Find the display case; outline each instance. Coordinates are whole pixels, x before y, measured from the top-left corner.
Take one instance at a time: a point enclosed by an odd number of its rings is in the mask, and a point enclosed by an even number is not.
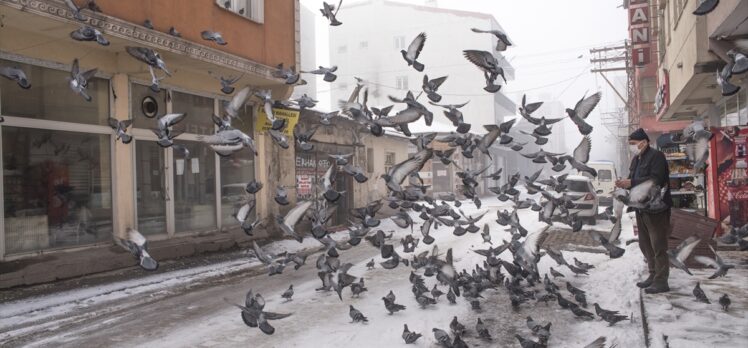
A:
[[[673,202],[673,207],[683,209],[687,211],[704,215],[706,214],[706,205],[705,178],[704,173],[695,171],[693,165],[694,160],[688,157],[686,147],[691,145],[687,143],[680,144],[676,143],[668,143],[663,145],[660,149],[665,155],[668,163],[670,174],[670,189]]]

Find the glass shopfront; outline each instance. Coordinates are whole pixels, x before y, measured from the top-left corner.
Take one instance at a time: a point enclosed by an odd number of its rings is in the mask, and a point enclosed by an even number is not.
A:
[[[252,152],[246,149],[225,158],[217,156],[214,151],[200,141],[199,136],[216,132],[210,115],[223,113],[223,100],[177,91],[162,89],[161,93],[154,93],[144,86],[133,83],[131,90],[134,99],[131,103],[131,114],[134,120],[135,128],[146,129],[154,128],[158,118],[170,110],[174,113],[186,113],[187,117],[173,128],[185,132],[174,141],[180,149],[160,147],[149,132],[140,132],[135,141],[136,153],[136,180],[138,229],[145,234],[165,234],[169,236],[182,233],[210,231],[225,227],[235,227],[239,224],[234,217],[240,206],[247,202],[248,196],[244,190],[246,183],[254,178],[254,158]],[[252,135],[252,109],[248,104],[240,113],[240,120],[234,121],[234,127]]]
[[[69,89],[66,80],[67,72],[13,61],[0,60],[0,65],[18,67],[24,70],[32,83],[32,89],[20,89],[12,80],[0,79],[0,111],[6,122],[0,124],[2,140],[2,184],[4,219],[3,230],[5,255],[84,245],[111,240],[112,228],[111,131],[105,126],[109,113],[109,80],[96,78],[91,80],[88,89],[93,101],[87,102]],[[47,121],[66,122],[61,124]]]

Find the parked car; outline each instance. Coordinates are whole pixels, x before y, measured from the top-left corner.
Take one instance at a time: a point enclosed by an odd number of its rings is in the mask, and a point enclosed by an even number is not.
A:
[[[576,197],[579,196],[580,198],[573,201],[574,205],[568,210],[572,214],[577,213],[578,217],[583,218],[584,222],[589,225],[596,225],[596,220],[595,218],[598,212],[599,198],[593,185],[591,179],[586,176],[580,175],[568,175],[564,182],[567,187],[567,195]],[[561,213],[560,209],[556,209],[553,215],[556,216]]]
[[[600,204],[604,206],[612,205],[612,192],[615,188],[615,180],[617,179],[617,175],[615,165],[612,161],[590,161],[586,164],[597,171],[597,178],[592,178],[588,173],[583,173],[583,175],[591,179],[592,184],[599,198]]]

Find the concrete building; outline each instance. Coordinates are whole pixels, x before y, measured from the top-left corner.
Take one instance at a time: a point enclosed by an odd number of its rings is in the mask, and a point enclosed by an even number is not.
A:
[[[316,16],[319,16],[319,12],[300,4],[299,15],[299,50],[298,52],[300,65],[297,69],[308,71],[317,68],[316,50],[317,42],[316,38],[317,34],[315,20]],[[305,94],[313,98],[317,99],[317,86],[316,79],[321,79],[321,77],[318,78],[314,75],[304,75],[303,77],[307,82],[307,84],[295,87],[291,98],[294,99],[298,98]]]
[[[493,35],[472,33],[469,28],[502,29],[494,17],[488,14],[437,8],[432,1],[432,6],[421,6],[385,0],[368,0],[355,2],[344,2],[345,22],[344,27],[330,27],[330,63],[339,66],[339,80],[332,86],[331,105],[336,106],[339,100],[345,100],[355,84],[354,76],[369,81],[369,105],[382,107],[392,104],[387,98],[388,94],[402,98],[409,89],[417,95],[421,91],[422,81],[425,72],[431,79],[442,76],[450,76],[439,90],[443,97],[442,103],[457,104],[470,100],[469,104],[462,109],[469,123],[473,124],[473,132],[483,133],[482,125],[500,123],[505,116],[514,114],[515,104],[502,93],[491,94],[483,90],[485,84],[482,72],[464,58],[462,51],[466,49],[475,49],[493,52],[504,67],[507,79],[511,81],[514,75],[513,67],[495,50],[496,39]],[[426,32],[427,39],[419,60],[425,64],[426,68],[424,73],[419,73],[407,65],[400,54],[420,32]],[[435,113],[435,122],[451,126],[438,107],[432,107],[425,102]],[[370,18],[387,18],[388,25],[371,25]],[[431,131],[427,128],[414,125],[411,130],[415,132]],[[456,36],[454,30],[465,30]]]
[[[0,78],[0,113],[5,119],[0,125],[3,176],[0,182],[3,213],[0,225],[0,288],[50,281],[135,265],[131,255],[112,243],[112,236],[123,236],[127,228],[135,228],[149,239],[149,251],[157,261],[234,247],[250,240],[233,217],[245,196],[243,186],[254,177],[266,186],[257,195],[256,217],[267,222],[251,238],[281,237],[274,218],[287,212],[297,200],[297,175],[299,159],[293,147],[283,151],[255,124],[258,119],[254,101],[244,107],[234,125],[255,138],[259,154],[256,158],[248,149],[222,158],[200,142],[200,136],[215,132],[210,115],[223,113],[224,103],[232,97],[221,93],[217,76],[242,76],[235,86],[271,89],[276,100],[290,97],[293,88],[270,76],[274,66],[280,63],[299,66],[300,24],[298,0],[257,0],[131,1],[97,0],[104,13],[82,10],[85,21],[77,21],[63,1],[51,0],[39,1],[0,0],[0,66],[20,67],[27,75],[33,87],[24,91],[13,81]],[[364,146],[355,149],[355,161],[369,170],[370,181],[350,189],[345,208],[381,197],[384,189],[376,186],[387,155],[393,153],[392,162],[406,159],[407,140],[391,136],[364,140]],[[176,127],[185,131],[175,141],[190,151],[189,159],[172,148],[160,148],[152,131],[157,117],[174,112],[187,112],[187,118]],[[125,46],[144,46],[160,52],[173,76],[162,80],[158,94],[147,87],[151,84],[148,68],[125,52]],[[345,152],[353,141],[344,121],[336,127],[318,131],[319,151]],[[88,84],[91,103],[72,92],[65,81],[76,57],[82,70],[98,68],[96,76]],[[70,40],[69,33],[84,24],[98,29],[112,43],[108,46]],[[129,145],[116,140],[107,118],[134,121],[129,133],[135,138]],[[283,207],[273,202],[274,188],[280,185],[288,188],[291,205]],[[219,31],[228,44],[223,46],[201,39],[201,30]],[[300,123],[307,128],[313,117],[304,112]],[[167,34],[171,26],[181,33],[181,38]],[[154,30],[141,26],[147,18],[153,23]],[[299,110],[289,110],[291,117],[298,118]]]

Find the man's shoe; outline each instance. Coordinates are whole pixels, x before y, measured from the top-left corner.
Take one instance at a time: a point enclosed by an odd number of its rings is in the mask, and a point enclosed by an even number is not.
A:
[[[650,294],[655,294],[662,293],[670,291],[669,285],[665,284],[653,284],[653,285],[645,289],[645,293]]]
[[[653,284],[654,278],[653,276],[649,276],[648,278],[640,282],[638,282],[636,283],[637,287],[644,289],[649,287]]]

